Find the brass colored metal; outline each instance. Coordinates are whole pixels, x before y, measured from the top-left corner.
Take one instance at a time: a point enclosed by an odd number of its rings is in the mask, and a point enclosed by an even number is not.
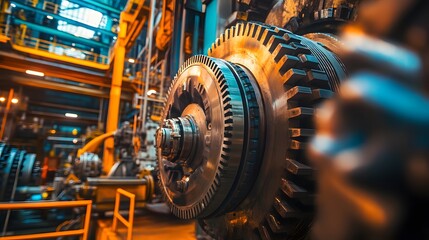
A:
[[[193,57],[181,67],[170,89],[162,118],[168,121],[158,133],[158,157],[161,187],[174,214],[182,218],[198,218],[200,224],[213,237],[225,239],[297,239],[304,238],[311,224],[311,210],[313,206],[315,185],[312,175],[313,170],[308,164],[305,153],[306,143],[313,133],[312,117],[315,112],[315,105],[332,96],[340,81],[345,75],[343,66],[334,53],[318,43],[280,28],[252,22],[238,24],[225,31],[209,49],[209,58],[202,56]],[[195,159],[203,159],[201,164],[188,171],[188,158],[175,158],[184,148],[184,131],[169,131],[180,128],[179,118],[191,115],[195,123],[205,119],[207,131],[204,137],[202,155],[197,153]],[[204,118],[193,113],[185,113],[187,106],[201,102]],[[208,193],[198,188],[193,182],[206,186]],[[211,92],[212,86],[219,86],[220,90]],[[230,104],[235,112],[224,108]],[[195,85],[197,79],[202,86]],[[198,176],[198,170],[205,173]],[[211,101],[220,98],[220,102]]]

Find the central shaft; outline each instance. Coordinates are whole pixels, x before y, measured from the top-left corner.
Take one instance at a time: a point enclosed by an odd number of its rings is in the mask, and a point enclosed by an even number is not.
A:
[[[156,137],[157,147],[162,149],[161,152],[162,156],[167,160],[171,162],[183,161],[184,160],[188,163],[192,162],[192,160],[196,151],[196,148],[198,136],[198,129],[196,124],[192,116],[186,115],[187,116],[174,118],[164,120],[162,127],[157,130]]]

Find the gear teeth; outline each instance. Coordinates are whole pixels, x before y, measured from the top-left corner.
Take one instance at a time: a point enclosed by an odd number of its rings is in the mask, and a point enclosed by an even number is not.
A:
[[[298,56],[304,68],[309,69],[319,69],[319,62],[314,56],[306,54],[299,54]]]
[[[265,29],[260,25],[258,25],[256,29],[255,36],[255,38],[259,41],[261,41],[261,38]]]
[[[248,28],[249,28],[247,37],[248,36],[252,38],[254,37],[256,29],[256,24],[254,23],[248,23]]]
[[[225,33],[222,33],[219,38],[223,43],[224,41],[225,43],[226,39]]]
[[[284,79],[284,80],[283,84],[286,86],[291,86],[298,85],[306,76],[307,78],[307,74],[304,70],[292,68],[283,74],[282,75]]]
[[[243,34],[244,28],[244,24],[242,23],[240,23],[236,25],[236,29],[235,36],[242,36]]]
[[[295,86],[287,91],[286,93],[288,101],[304,101],[311,98],[313,93],[311,88],[309,87],[299,86]]]
[[[290,136],[293,138],[306,138],[314,136],[315,131],[313,130],[315,129],[310,129],[294,128],[290,128],[289,131]]]
[[[233,26],[229,29],[231,29],[230,32],[232,35],[231,37],[236,37],[236,35],[237,27],[235,26]]]
[[[242,36],[248,36],[250,31],[250,27],[249,23],[247,23],[243,25],[244,28]]]
[[[282,178],[281,190],[290,198],[294,199],[295,198],[306,198],[310,197],[308,192],[303,188],[297,185],[291,181],[284,178]]]
[[[220,46],[221,42],[222,41],[218,38],[215,40],[216,46]]]
[[[291,118],[297,118],[301,119],[306,118],[311,118],[314,114],[314,110],[313,108],[301,107],[298,107],[288,110],[288,117]]]
[[[287,43],[289,44],[294,43],[300,43],[302,38],[296,35],[289,33],[288,34],[287,32],[283,34],[282,37],[286,42]]]
[[[294,175],[305,176],[311,176],[313,173],[314,172],[312,168],[295,160],[291,159],[287,158],[289,159],[286,159],[287,163],[287,167],[286,168],[288,172],[294,174]]]
[[[280,60],[278,64],[281,66],[279,70],[280,74],[283,75],[288,71],[296,66],[300,61],[298,57],[291,55],[284,55]]]
[[[283,218],[298,218],[303,216],[301,215],[305,214],[299,210],[295,207],[290,204],[286,201],[285,201],[283,197],[276,196],[274,200],[274,204],[273,205],[279,215]]]
[[[271,230],[275,233],[287,233],[292,231],[293,230],[290,226],[292,224],[283,224],[282,221],[274,214],[272,213],[268,215],[266,219],[269,225]],[[288,219],[291,220],[293,219]]]
[[[335,93],[329,90],[323,89],[315,89],[313,90],[312,91],[312,96],[311,98],[312,100],[317,102],[321,100],[325,100],[333,97],[334,94]]]
[[[225,32],[225,39],[227,40],[231,38],[232,36],[232,34],[231,29],[227,29]]]
[[[305,150],[306,148],[306,144],[300,141],[296,140],[290,140],[290,142],[289,149],[296,150]]]
[[[277,33],[274,31],[269,29],[265,29],[263,32],[262,37],[261,35],[262,44],[266,46],[268,45],[269,47],[269,44],[268,44],[272,36],[273,36]]]
[[[326,88],[330,88],[328,76],[324,73],[324,72],[316,70],[309,70],[311,71],[307,71],[307,82],[313,86],[317,87]]]
[[[265,222],[261,224],[260,224],[258,228],[258,231],[260,235],[263,240],[272,240],[271,234],[268,226],[265,226],[268,224]]]
[[[294,54],[298,55],[299,54],[311,54],[311,53],[310,49],[306,46],[300,43],[296,42],[293,42],[289,44],[294,50]]]

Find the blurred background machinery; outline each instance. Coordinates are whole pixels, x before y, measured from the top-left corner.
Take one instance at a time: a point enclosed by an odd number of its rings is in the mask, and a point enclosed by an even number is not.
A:
[[[161,200],[161,194],[174,215],[183,219],[197,219],[196,236],[202,239],[307,239],[312,228],[315,239],[382,239],[427,238],[424,221],[414,221],[427,213],[427,117],[427,75],[427,22],[425,1],[293,0],[243,0],[177,1],[45,0],[41,1],[3,0],[0,7],[0,81],[0,102],[3,115],[0,136],[5,142],[0,145],[0,199],[4,202],[28,201],[39,202],[91,199],[94,212],[88,217],[79,206],[68,210],[2,211],[3,235],[17,234],[23,226],[33,223],[26,231],[31,233],[49,229],[57,231],[78,228],[87,216],[93,227],[89,238],[95,238],[94,228],[110,228],[97,221],[113,210],[115,197],[119,188],[135,195],[138,210]],[[402,46],[385,43],[385,39],[394,41]]]

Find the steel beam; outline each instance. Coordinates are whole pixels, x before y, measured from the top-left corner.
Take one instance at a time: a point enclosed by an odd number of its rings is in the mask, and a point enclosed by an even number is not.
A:
[[[60,83],[38,79],[28,77],[12,76],[8,76],[7,80],[11,80],[11,81],[24,86],[47,89],[58,91],[67,92],[76,94],[89,96],[101,98],[109,98],[108,90],[91,89],[83,87]],[[121,95],[121,99],[128,101],[132,101],[132,97],[127,95]],[[2,76],[0,79],[2,78],[5,80]]]
[[[120,25],[120,31],[118,35],[118,44],[115,45],[115,56],[113,66],[112,83],[111,83],[108,113],[106,124],[106,132],[111,132],[116,130],[118,126],[119,109],[120,103],[121,90],[123,75],[125,56],[126,51],[125,46],[125,40],[127,27],[127,23],[121,20]],[[114,142],[111,138],[105,140],[103,159],[103,170],[107,173],[113,165],[114,161]]]

